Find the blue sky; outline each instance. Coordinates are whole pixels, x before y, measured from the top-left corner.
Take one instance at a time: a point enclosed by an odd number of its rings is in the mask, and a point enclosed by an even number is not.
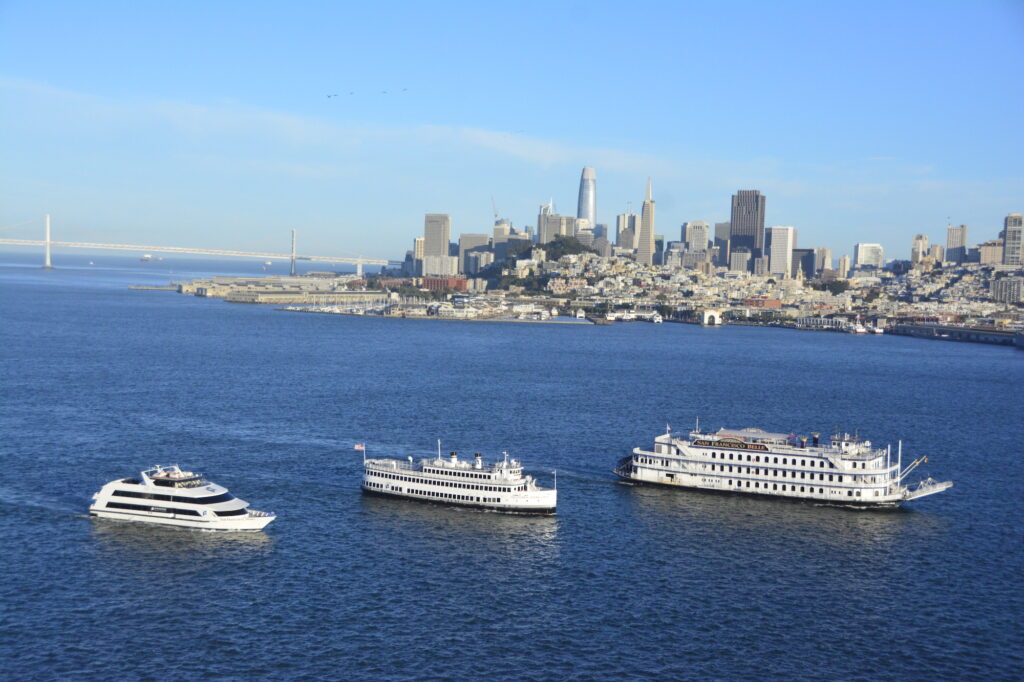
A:
[[[490,231],[492,195],[500,213],[519,226],[534,225],[538,206],[552,197],[561,213],[574,213],[580,168],[589,164],[598,170],[598,220],[611,223],[630,201],[637,210],[650,174],[658,207],[656,231],[674,240],[684,220],[728,221],[730,195],[737,189],[759,189],[767,195],[767,224],[795,225],[800,247],[829,246],[836,255],[851,253],[854,241],[881,242],[889,257],[907,258],[914,232],[944,243],[946,221],[969,224],[972,243],[995,237],[1008,212],[1024,212],[1024,94],[1020,47],[1024,33],[1024,2],[651,2],[477,3],[47,2],[0,1],[0,236],[29,237],[17,224],[51,212],[56,237],[222,248],[287,248],[289,229],[299,229],[300,252],[399,258],[421,232],[424,212],[451,213],[454,233]]]

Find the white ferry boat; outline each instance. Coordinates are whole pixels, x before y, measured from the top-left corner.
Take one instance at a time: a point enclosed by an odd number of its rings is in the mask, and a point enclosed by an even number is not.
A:
[[[275,513],[248,509],[248,503],[231,495],[227,489],[204,479],[202,475],[182,470],[177,466],[157,466],[141,472],[139,478],[126,478],[109,482],[93,495],[89,513],[98,517],[215,530],[259,531],[275,519]]]
[[[456,452],[451,452],[448,458],[442,458],[439,445],[436,458],[425,458],[416,463],[411,456],[405,461],[391,458],[371,459],[365,457],[365,447],[356,446],[364,451],[364,467],[362,488],[366,493],[451,505],[507,512],[553,514],[556,510],[557,489],[540,488],[531,476],[524,476],[520,462],[503,452],[504,458],[492,464],[484,463],[481,453],[476,453],[472,462],[459,459]]]
[[[635,448],[631,455],[622,459],[614,472],[626,481],[811,500],[828,503],[889,507],[946,490],[953,485],[951,481],[939,482],[929,478],[912,485],[903,484],[904,479],[928,458],[922,457],[903,468],[900,447],[895,457],[890,448],[875,449],[870,442],[848,434],[837,434],[826,442],[820,442],[818,433],[808,437],[766,432],[756,428],[720,429],[716,432],[701,432],[698,427],[685,438],[672,437],[670,429],[656,438],[652,449]]]

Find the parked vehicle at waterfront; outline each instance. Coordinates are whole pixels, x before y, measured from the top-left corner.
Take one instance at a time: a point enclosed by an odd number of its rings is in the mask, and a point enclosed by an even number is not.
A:
[[[524,476],[521,463],[504,452],[502,459],[490,464],[484,462],[481,453],[475,453],[473,461],[460,460],[454,451],[446,458],[442,458],[439,440],[437,457],[414,462],[412,456],[405,460],[389,458],[371,459],[365,458],[365,446],[356,446],[364,452],[363,490],[367,493],[442,504],[508,512],[551,514],[556,512],[557,490],[541,488],[531,476]]]
[[[248,503],[231,495],[227,489],[203,478],[202,474],[184,471],[178,465],[158,466],[140,472],[140,477],[119,479],[109,482],[93,495],[93,502],[89,508],[90,515],[103,518],[214,530],[259,531],[275,519],[275,513],[249,509]]]
[[[652,449],[635,448],[631,455],[620,460],[614,472],[625,481],[818,501],[827,503],[888,507],[946,490],[953,485],[951,481],[941,482],[928,478],[910,486],[902,481],[928,458],[922,456],[903,468],[901,443],[895,455],[890,448],[873,448],[871,442],[849,434],[837,434],[822,443],[816,433],[809,437],[766,432],[756,428],[720,429],[715,432],[701,432],[698,427],[685,438],[673,437],[670,430],[656,438]]]

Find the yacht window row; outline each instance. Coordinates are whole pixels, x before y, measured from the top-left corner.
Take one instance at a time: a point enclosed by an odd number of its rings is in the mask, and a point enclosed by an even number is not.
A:
[[[237,499],[231,494],[226,492],[218,495],[204,497],[200,498],[170,495],[155,493],[147,493],[131,491],[116,490],[111,494],[114,496],[165,501],[194,504],[213,504]]]
[[[155,507],[147,505],[141,505],[109,501],[105,504],[107,509],[118,509],[145,512],[167,513],[176,515],[197,516],[201,515],[200,511],[192,509],[188,509],[168,507]],[[214,512],[219,517],[244,515],[249,512],[245,507],[240,509]]]

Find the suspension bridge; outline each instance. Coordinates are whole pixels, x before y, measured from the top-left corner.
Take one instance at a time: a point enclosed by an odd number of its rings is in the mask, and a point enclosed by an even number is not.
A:
[[[0,238],[0,245],[43,247],[43,268],[52,268],[51,249],[55,247],[100,250],[131,251],[150,253],[174,253],[262,259],[290,260],[291,265],[290,272],[291,276],[296,276],[296,261],[308,261],[342,263],[356,265],[357,275],[363,275],[363,265],[387,266],[393,262],[388,260],[366,258],[362,256],[334,256],[298,255],[296,249],[296,230],[291,231],[291,253],[279,253],[233,250],[149,245],[104,243],[69,241],[56,241],[51,238],[51,219],[48,213],[44,219],[44,233],[43,240]]]

